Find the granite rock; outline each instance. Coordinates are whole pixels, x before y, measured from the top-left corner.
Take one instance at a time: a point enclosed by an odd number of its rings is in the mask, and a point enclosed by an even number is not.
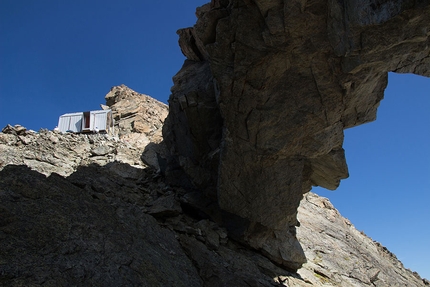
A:
[[[296,213],[302,196],[315,185],[334,190],[348,174],[343,147],[343,130],[375,120],[377,109],[383,97],[388,72],[407,73],[430,76],[429,35],[430,1],[395,0],[383,1],[364,0],[330,1],[282,1],[214,0],[196,10],[198,19],[194,27],[179,30],[179,45],[186,58],[182,68],[174,78],[174,86],[169,101],[170,111],[163,128],[164,139],[169,153],[166,175],[170,183],[195,188],[218,205],[221,210],[244,219],[242,239],[255,248],[263,250],[269,245],[273,247],[269,254],[276,255],[276,260],[295,270],[306,260],[298,244],[291,244],[290,257],[284,257],[276,242],[276,234],[281,232],[294,239],[297,223]],[[185,175],[189,180],[176,180]]]
[[[112,87],[109,93],[105,95],[106,105],[112,110],[117,129],[118,136],[122,139],[132,142],[136,144],[140,141],[143,141],[143,148],[150,142],[159,143],[162,137],[161,132],[161,128],[168,113],[168,107],[163,103],[147,95],[139,93],[124,85]],[[135,138],[139,136],[138,140]]]

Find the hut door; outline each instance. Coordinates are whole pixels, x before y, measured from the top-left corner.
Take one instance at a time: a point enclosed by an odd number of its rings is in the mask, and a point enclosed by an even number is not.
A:
[[[90,112],[86,112],[82,113],[84,114],[84,124],[83,129],[85,130],[89,130],[90,128]]]

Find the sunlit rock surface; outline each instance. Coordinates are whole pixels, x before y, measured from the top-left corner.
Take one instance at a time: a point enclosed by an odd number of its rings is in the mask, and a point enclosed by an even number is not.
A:
[[[122,140],[131,141],[135,144],[140,144],[143,148],[150,142],[157,143],[162,141],[161,128],[168,113],[168,107],[163,103],[147,95],[139,93],[124,85],[112,87],[109,93],[105,96],[106,106],[112,110],[114,118],[117,124],[117,134]]]

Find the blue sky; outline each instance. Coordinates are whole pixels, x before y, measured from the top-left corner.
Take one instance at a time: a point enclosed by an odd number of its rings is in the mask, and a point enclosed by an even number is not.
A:
[[[112,86],[125,84],[136,91],[150,95],[162,101],[166,102],[170,94],[171,78],[182,66],[184,58],[177,43],[176,29],[191,26],[195,23],[195,8],[207,1],[152,1],[130,0],[125,1],[79,0],[68,1],[48,0],[39,1],[25,0],[1,0],[0,8],[0,129],[7,124],[21,124],[36,131],[42,128],[54,129],[60,115],[69,112],[99,109],[99,104],[105,103],[104,97]]]
[[[373,239],[380,242],[398,257],[407,268],[417,272],[422,276],[430,279],[430,126],[430,79],[410,74],[393,74],[389,75],[389,82],[384,99],[379,107],[376,121],[346,130],[344,144],[350,177],[342,181],[340,187],[335,192],[318,188],[313,191],[329,198],[335,207],[354,224],[357,229],[363,231]]]
[[[177,43],[176,29],[191,26],[195,23],[195,8],[207,2],[206,0],[185,0],[146,1],[138,0],[119,1],[83,0],[66,1],[0,0],[0,129],[7,124],[19,124],[36,131],[42,128],[53,129],[57,124],[59,116],[63,113],[98,109],[112,86],[124,84],[135,90],[152,96],[163,102],[167,102],[172,84],[172,78],[182,65],[184,58]],[[417,76],[392,74],[389,78],[389,85],[379,110],[377,121],[345,131],[345,147],[350,174],[337,191],[313,190],[331,199],[336,208],[357,227],[395,253],[405,266],[430,279],[430,149],[430,79]]]

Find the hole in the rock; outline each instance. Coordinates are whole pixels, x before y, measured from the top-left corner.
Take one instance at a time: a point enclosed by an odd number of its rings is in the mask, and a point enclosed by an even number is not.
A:
[[[391,73],[384,98],[379,107],[377,121],[346,130],[344,146],[350,175],[348,179],[342,181],[340,187],[334,192],[315,187],[312,191],[329,198],[342,215],[350,219],[357,229],[365,232],[369,237],[385,246],[401,260],[405,267],[418,272],[423,278],[430,278],[430,247],[427,242],[430,237],[430,97],[430,79],[416,75]]]

